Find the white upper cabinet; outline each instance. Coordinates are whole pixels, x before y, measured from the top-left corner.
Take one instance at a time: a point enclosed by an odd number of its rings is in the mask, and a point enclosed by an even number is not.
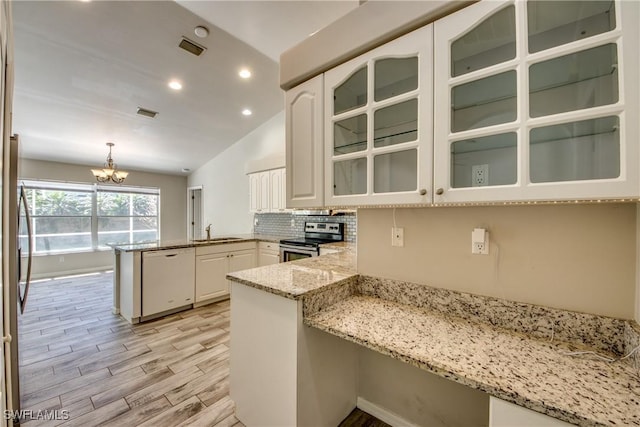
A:
[[[323,133],[323,75],[320,75],[286,92],[285,100],[286,130],[286,207],[291,208],[301,208],[320,207],[324,206]]]
[[[325,73],[325,145],[325,206],[346,206],[380,204],[431,203],[432,129],[432,26],[428,25],[339,66]]]
[[[249,174],[250,200],[250,212],[257,213],[271,213],[286,212],[285,201],[285,196],[286,172],[285,167],[271,170]]]
[[[640,196],[639,157],[638,71],[640,6],[636,1],[481,1],[437,21],[434,29],[435,69],[434,179],[434,203],[528,200],[562,200],[634,197]]]
[[[260,184],[260,173],[253,173],[248,175],[249,181],[250,212],[255,213],[260,213],[263,209],[261,197]]]
[[[285,197],[286,190],[285,186],[286,172],[285,168],[280,168],[269,171],[270,191],[270,204],[271,212],[285,212],[286,208]]]

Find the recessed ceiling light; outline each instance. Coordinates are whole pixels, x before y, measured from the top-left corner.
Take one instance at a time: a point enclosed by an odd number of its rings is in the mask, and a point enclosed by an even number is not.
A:
[[[196,26],[194,30],[195,35],[200,38],[204,38],[208,36],[209,35],[209,31],[206,27],[202,26]]]
[[[175,80],[171,80],[168,84],[168,85],[171,89],[178,90],[182,89],[182,85],[179,81]]]
[[[241,69],[238,74],[241,78],[246,79],[252,76],[251,71],[245,68],[243,69]]]
[[[244,109],[242,112],[243,115],[246,116],[250,116],[252,113],[253,112],[249,109]]]
[[[182,168],[182,172],[186,173],[191,171],[191,169],[189,168]]]

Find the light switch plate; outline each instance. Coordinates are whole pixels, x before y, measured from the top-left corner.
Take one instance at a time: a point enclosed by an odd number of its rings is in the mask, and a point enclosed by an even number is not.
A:
[[[404,228],[400,227],[392,227],[392,246],[401,247],[405,246],[404,245]]]

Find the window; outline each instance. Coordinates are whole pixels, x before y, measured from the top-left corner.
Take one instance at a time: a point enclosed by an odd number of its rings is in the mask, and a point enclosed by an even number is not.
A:
[[[57,189],[31,188],[27,187],[26,193],[32,216],[32,224],[34,249],[34,253],[53,252],[63,252],[87,250],[92,250],[91,226],[92,216],[92,192],[75,189]],[[26,235],[20,236],[23,240],[21,246],[26,247]],[[21,227],[21,230],[26,230],[26,227]]]
[[[34,253],[39,254],[84,251],[109,248],[108,244],[138,243],[159,240],[159,188],[114,187],[85,184],[68,184],[47,182],[25,181],[27,198],[31,213]],[[26,219],[21,211],[21,232],[26,233]],[[21,247],[26,247],[27,234],[20,234]]]
[[[137,243],[149,241],[154,241],[158,239],[158,195],[98,189],[97,197],[98,225],[98,246],[103,249],[107,244],[120,243]]]

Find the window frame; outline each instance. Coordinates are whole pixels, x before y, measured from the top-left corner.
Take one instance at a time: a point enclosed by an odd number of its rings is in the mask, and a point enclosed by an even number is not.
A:
[[[98,210],[98,196],[99,192],[128,194],[132,196],[136,194],[151,195],[157,196],[156,216],[140,216],[140,218],[156,218],[156,225],[157,240],[161,239],[161,189],[156,187],[118,186],[68,182],[24,179],[19,181],[24,184],[26,190],[43,190],[54,191],[85,192],[91,194],[91,216],[72,216],[79,218],[90,218],[90,231],[91,247],[89,248],[42,251],[34,251],[35,256],[57,255],[104,251],[112,249],[108,246],[99,244],[99,228],[98,224],[100,218],[130,218],[129,233],[131,237],[136,230],[132,229],[132,221],[137,217],[133,215],[121,216],[100,216]],[[34,200],[28,200],[29,207],[32,212],[31,219],[33,226],[37,218],[66,218],[71,217],[66,215],[54,216],[50,215],[40,216],[34,212]],[[32,243],[36,248],[35,241],[38,236],[34,230],[32,237]],[[59,233],[62,234],[86,234],[86,231],[76,233]],[[20,239],[27,235],[20,235]],[[21,215],[20,221],[25,217]]]

